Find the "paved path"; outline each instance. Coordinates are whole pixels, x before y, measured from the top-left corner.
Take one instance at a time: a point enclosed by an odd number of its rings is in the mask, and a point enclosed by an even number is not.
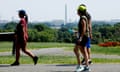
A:
[[[32,52],[36,55],[55,55],[68,56],[74,56],[76,55],[72,52],[74,51],[65,51],[64,48],[43,48],[45,49],[32,50]],[[111,58],[120,59],[120,56],[116,55],[111,55],[97,54],[92,54],[92,58],[106,58],[110,59]],[[0,52],[0,56],[12,55],[11,54],[11,52]],[[23,56],[24,54],[25,56],[25,54],[21,52]]]
[[[11,66],[7,65],[3,64],[5,65],[0,65],[0,72],[74,72],[76,67],[76,65],[62,64],[64,65],[60,64],[39,64],[35,66],[30,64],[25,64],[18,66]],[[120,72],[120,64],[95,64],[90,66],[91,68],[91,72]]]
[[[19,66],[12,66],[5,64],[0,64],[0,72],[74,72],[74,71],[76,67],[76,65],[62,64],[64,65],[60,64],[38,64],[35,66],[32,64],[22,64]],[[32,50],[33,53],[37,55],[63,55],[74,56],[74,53],[71,51],[65,51],[61,48],[50,48],[46,49],[42,49],[36,50]],[[92,71],[90,72],[120,72],[120,64],[94,64],[90,66]],[[119,58],[120,60],[120,56],[114,55],[108,55],[98,54],[94,54],[93,53],[92,58]],[[12,55],[11,54],[11,52],[0,52],[0,56]],[[24,55],[23,52],[22,54]]]

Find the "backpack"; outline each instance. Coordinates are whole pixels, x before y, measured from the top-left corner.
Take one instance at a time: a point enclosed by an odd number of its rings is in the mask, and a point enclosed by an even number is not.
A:
[[[80,17],[86,21],[86,34],[85,34],[88,38],[90,36],[89,33],[90,30],[89,29],[88,20],[86,16],[82,16]]]

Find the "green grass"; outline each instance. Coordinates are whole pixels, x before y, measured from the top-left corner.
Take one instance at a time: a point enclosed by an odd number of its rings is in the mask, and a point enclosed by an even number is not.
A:
[[[0,52],[11,51],[12,49],[12,42],[0,42]]]
[[[69,43],[58,43],[54,42],[56,43],[50,42],[51,43],[45,42],[47,43],[35,42],[29,42],[27,46],[27,47],[32,49],[37,48],[50,48],[57,47],[55,48],[68,47],[73,47],[74,45],[75,44]]]
[[[47,56],[44,55],[43,56],[39,56],[38,64],[77,64],[77,63],[76,60],[77,62],[76,57],[72,56],[49,56],[45,55]],[[92,59],[93,63],[120,63],[120,59],[112,59],[98,58],[94,58]],[[12,56],[0,56],[0,64],[10,64],[14,62],[15,58]],[[33,64],[33,62],[31,58],[27,56],[21,56],[20,61],[21,64]]]
[[[92,45],[92,52],[95,53],[107,54],[114,55],[120,55],[120,47],[119,46],[113,47],[101,47],[97,45]]]
[[[47,43],[35,42],[28,42],[27,47],[27,48],[31,49],[35,49],[46,48],[51,48],[55,47],[56,48],[69,47],[73,47],[74,44],[66,43],[54,43],[50,42],[52,43],[49,43],[45,42]],[[12,44],[13,46],[12,42],[0,42],[0,52],[11,51],[12,49]]]
[[[72,51],[74,47],[74,43],[54,43],[50,42],[52,43],[48,43],[34,42],[28,42],[27,47],[27,48],[31,49],[35,49],[48,48],[65,48],[63,49],[68,50]],[[92,53],[93,53],[97,54],[95,53],[104,54],[116,55],[120,55],[120,47],[119,46],[113,47],[101,47],[97,45],[92,45],[91,48]],[[0,42],[0,52],[11,51],[12,49],[12,42]]]
[[[95,54],[101,54],[114,55],[120,55],[120,47],[119,46],[113,47],[101,47],[97,45],[91,45],[91,52]],[[70,48],[66,48],[65,50],[69,50],[72,51],[73,49],[73,47],[68,47]]]
[[[35,49],[48,48],[56,48],[69,47],[67,48],[72,47],[73,49],[74,44],[68,43],[48,43],[34,42],[28,42],[27,47],[27,48],[31,49]],[[0,52],[11,51],[12,49],[13,43],[11,42],[0,42]]]
[[[49,56],[41,55],[43,56],[39,56],[39,60],[38,63],[41,64],[77,64],[76,59],[74,56]],[[27,46],[29,49],[33,49],[48,48],[65,48],[63,49],[68,50],[72,51],[74,47],[74,44],[72,43],[49,43],[33,42],[29,42]],[[91,47],[92,53],[108,54],[115,55],[120,55],[120,47],[116,46],[118,47],[100,47],[97,45],[92,45]],[[92,58],[92,61],[95,63],[120,63],[120,59],[114,59],[98,58]],[[0,42],[0,52],[11,51],[12,49],[12,42]],[[0,56],[0,64],[11,64],[13,61],[14,63],[15,57],[11,56]],[[33,62],[31,58],[27,56],[21,56],[20,61],[21,64],[33,64]]]

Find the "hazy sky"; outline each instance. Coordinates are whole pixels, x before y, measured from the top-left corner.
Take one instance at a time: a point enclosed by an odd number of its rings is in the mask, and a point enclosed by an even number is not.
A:
[[[120,0],[0,0],[0,19],[5,20],[9,20],[16,19],[14,20],[18,19],[17,12],[20,9],[25,9],[28,14],[31,21],[49,21],[58,19],[62,20],[60,19],[64,20],[65,16],[64,14],[65,10],[65,4],[67,4],[67,11],[68,17],[68,21],[75,21],[79,19],[79,18],[76,13],[77,7],[82,3],[86,4],[88,11],[92,16],[92,19],[95,20],[107,20],[116,19],[120,19]]]

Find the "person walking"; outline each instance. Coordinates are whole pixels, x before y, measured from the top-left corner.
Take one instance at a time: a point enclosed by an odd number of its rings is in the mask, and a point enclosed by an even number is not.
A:
[[[76,72],[85,71],[86,70],[90,70],[88,62],[88,55],[86,45],[89,40],[88,40],[90,35],[89,34],[88,21],[87,22],[86,11],[86,7],[85,6],[81,6],[81,4],[78,8],[77,13],[79,17],[80,15],[80,19],[78,25],[78,38],[75,45],[74,50],[75,56],[76,54],[77,62],[78,64],[76,68]],[[84,68],[82,65],[80,59],[80,52],[79,51],[81,51],[81,54],[82,52],[84,59],[85,57],[85,63],[86,61],[85,66]]]
[[[16,42],[15,40],[16,44],[15,42],[16,52],[16,58],[15,62],[10,65],[12,66],[16,66],[20,64],[19,62],[20,54],[20,49],[25,53],[31,57],[33,59],[34,65],[36,65],[38,60],[38,57],[36,56],[25,47],[27,46],[28,34],[27,29],[28,17],[25,11],[26,10],[19,10],[18,15],[20,19],[20,20],[16,27],[15,34],[15,38]]]
[[[91,56],[91,45],[92,33],[92,25],[90,12],[89,14],[87,10],[86,11],[86,15],[85,15],[87,18],[88,22],[89,34],[90,35],[88,41],[86,45],[88,56],[88,63],[91,64],[92,63]],[[85,63],[85,58],[83,58],[84,59],[80,62],[84,65]],[[86,7],[86,5],[84,4],[79,5],[82,6]]]

